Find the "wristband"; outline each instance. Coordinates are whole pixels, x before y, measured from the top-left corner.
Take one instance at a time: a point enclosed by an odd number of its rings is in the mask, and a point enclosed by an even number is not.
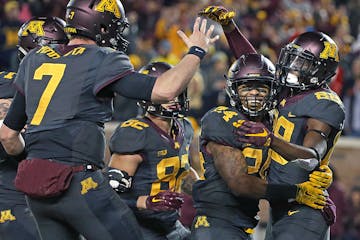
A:
[[[202,60],[206,54],[206,51],[205,50],[201,48],[196,46],[192,46],[189,50],[187,54],[192,54],[197,56],[201,59],[199,60]]]
[[[295,199],[296,197],[297,191],[297,187],[296,185],[280,184],[268,184],[267,187],[266,191],[265,198],[271,202],[287,201],[290,199]]]

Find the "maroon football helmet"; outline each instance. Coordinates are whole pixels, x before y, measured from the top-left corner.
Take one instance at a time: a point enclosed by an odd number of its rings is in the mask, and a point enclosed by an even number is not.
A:
[[[274,64],[267,58],[262,55],[253,53],[243,55],[234,62],[229,69],[227,78],[226,91],[230,99],[230,104],[245,114],[252,117],[256,117],[273,108],[275,104],[275,97],[278,90],[274,80],[275,68]],[[254,99],[246,99],[249,97],[241,97],[239,93],[239,85],[249,85],[249,87],[261,88],[266,87],[269,93],[264,98]]]
[[[36,47],[51,44],[65,44],[69,41],[63,29],[65,26],[65,21],[59,18],[55,17],[34,17],[29,20],[23,24],[18,32],[18,56],[20,60],[32,49]]]
[[[337,44],[328,36],[321,32],[305,32],[296,38],[282,49],[276,66],[276,80],[282,85],[293,89],[302,90],[313,89],[328,83],[335,74],[339,61],[339,54]]]
[[[100,46],[110,47],[119,50],[126,51],[129,42],[123,37],[124,30],[129,26],[122,3],[118,0],[70,0],[67,6],[66,15],[66,26],[65,30],[68,34],[84,36],[93,40]]]
[[[151,102],[145,101],[138,102],[138,104],[144,111],[148,112],[153,115],[166,118],[184,117],[186,113],[189,109],[189,100],[187,97],[187,89],[185,89],[178,97],[168,103],[164,104],[156,104]],[[173,67],[171,65],[164,62],[152,62],[147,65],[143,67],[139,70],[140,73],[147,74],[151,76],[158,77],[163,73]]]

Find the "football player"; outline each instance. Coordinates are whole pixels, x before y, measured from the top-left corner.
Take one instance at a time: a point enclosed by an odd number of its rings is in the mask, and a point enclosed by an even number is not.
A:
[[[268,179],[269,183],[296,183],[304,181],[310,172],[310,181],[322,178],[321,182],[317,183],[321,189],[326,189],[331,183],[331,172],[328,167],[328,163],[334,148],[343,128],[345,114],[343,105],[339,97],[334,92],[330,90],[327,84],[335,74],[339,59],[337,44],[326,34],[319,32],[305,32],[286,45],[282,50],[277,63],[276,80],[283,88],[279,98],[278,112],[276,116],[273,133],[260,123],[246,122],[238,130],[239,140],[260,146],[266,143],[272,150],[270,155],[272,159]],[[270,202],[272,209],[272,217],[267,233],[267,239],[329,239],[329,226],[335,221],[335,209],[330,199],[327,206],[321,213],[304,205],[293,203],[274,204]],[[232,19],[233,14],[221,7],[208,7],[201,14],[210,14],[212,19],[217,21],[225,26],[228,39],[239,39],[243,38]],[[231,48],[237,55],[245,49],[254,49],[250,46],[239,46]],[[258,132],[262,132],[264,136],[249,136]],[[317,168],[321,171],[312,171]]]
[[[26,203],[24,194],[16,189],[13,182],[15,178],[18,165],[18,163],[26,157],[24,154],[13,156],[7,154],[1,145],[0,147],[0,156],[1,154],[0,166],[0,239],[8,240],[19,239],[39,239],[34,218],[31,213]],[[18,56],[20,60],[32,49],[50,44],[65,44],[69,41],[63,29],[66,23],[61,19],[54,17],[33,17],[22,25],[18,33]],[[2,122],[10,106],[16,90],[13,84],[16,74],[15,72],[0,72],[0,118]]]
[[[214,27],[206,28],[207,22],[199,19],[195,21],[192,35],[188,37],[181,31],[178,33],[190,50],[177,65],[157,78],[134,71],[128,57],[124,52],[128,43],[122,35],[128,25],[123,6],[120,1],[104,0],[70,0],[67,6],[65,31],[70,37],[69,43],[64,47],[46,46],[31,52],[21,62],[15,84],[18,90],[0,132],[0,137],[5,150],[10,154],[15,155],[24,151],[24,141],[20,134],[21,129],[27,124],[26,145],[28,159],[20,163],[15,183],[17,187],[28,195],[28,203],[35,217],[43,239],[77,239],[80,234],[89,239],[142,239],[135,217],[127,206],[112,189],[102,174],[105,145],[104,123],[110,120],[112,115],[112,100],[114,92],[130,98],[148,100],[159,103],[169,101],[183,91],[197,69],[208,48],[217,40],[219,36],[211,37]]]
[[[339,61],[338,48],[334,41],[324,33],[318,32],[305,32],[283,48],[278,59],[276,81],[284,87],[279,100],[278,113],[272,134],[265,126],[250,122],[246,123],[240,128],[239,135],[242,141],[259,145],[257,137],[247,137],[250,134],[265,130],[269,133],[266,138],[271,139],[270,146],[272,150],[268,181],[272,183],[296,183],[304,181],[312,171],[320,166],[320,170],[327,169],[332,152],[344,126],[345,113],[344,106],[337,94],[330,89],[327,84],[335,73]],[[334,210],[326,208],[322,215],[316,210],[305,206],[292,203],[272,205],[272,230],[268,232],[267,239],[304,239],[329,239],[329,227],[334,221]],[[329,184],[325,184],[319,187],[328,188]],[[316,178],[315,174],[310,174],[310,178]],[[329,206],[334,205],[329,200]],[[301,233],[301,237],[297,234]]]
[[[283,184],[267,184],[264,179],[269,162],[268,153],[268,147],[255,145],[239,142],[234,130],[240,128],[245,121],[261,122],[271,130],[272,120],[269,112],[274,106],[274,102],[277,91],[277,87],[274,81],[275,67],[270,60],[260,54],[247,54],[242,56],[233,63],[229,70],[227,82],[227,91],[231,99],[232,108],[221,106],[215,108],[206,113],[201,122],[201,151],[205,160],[205,180],[195,182],[193,189],[193,196],[197,215],[193,223],[192,234],[192,239],[251,239],[250,235],[259,220],[255,217],[258,211],[258,202],[254,199],[266,198],[277,202],[286,201],[293,199],[316,208],[322,208],[325,202],[322,190],[316,188],[307,181],[297,185]]]
[[[190,171],[190,167],[188,159],[189,148],[193,135],[193,129],[189,121],[184,118],[189,105],[186,90],[167,104],[158,104],[148,101],[138,102],[145,112],[144,116],[128,120],[120,124],[112,136],[110,142],[110,150],[112,154],[109,173],[110,183],[125,201],[134,211],[142,230],[145,239],[151,240],[184,239],[191,233],[179,222],[179,209],[183,203],[183,196],[180,192],[183,179]],[[142,68],[140,72],[157,77],[172,67],[168,63],[162,62],[152,62]]]

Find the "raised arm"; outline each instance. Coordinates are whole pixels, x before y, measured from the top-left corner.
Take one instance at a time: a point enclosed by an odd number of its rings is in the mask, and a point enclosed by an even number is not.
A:
[[[206,17],[220,24],[223,29],[230,48],[237,60],[241,55],[252,53],[257,53],[255,49],[252,45],[240,30],[236,24],[233,19],[235,16],[235,12],[227,10],[224,6],[208,6],[199,12],[200,16]]]
[[[198,17],[194,23],[193,32],[188,38],[183,31],[178,31],[178,34],[189,48],[189,51],[178,64],[157,78],[151,94],[151,100],[154,102],[168,102],[180,94],[186,87],[196,72],[200,64],[201,59],[204,57],[208,49],[215,41],[219,39],[219,36],[211,37],[215,26],[211,25],[207,30],[207,19],[202,20]]]

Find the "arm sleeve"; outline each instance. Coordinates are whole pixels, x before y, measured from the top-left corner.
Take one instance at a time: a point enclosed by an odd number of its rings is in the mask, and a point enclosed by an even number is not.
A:
[[[111,91],[116,92],[125,97],[142,100],[149,101],[151,101],[151,98],[152,90],[154,86],[156,79],[156,77],[151,76],[135,72],[131,72],[133,73],[127,75],[123,77],[119,80],[111,84],[109,87]]]
[[[236,59],[240,57],[241,55],[251,53],[257,53],[257,52],[250,42],[246,38],[241,32],[237,26],[236,26],[234,30],[228,33],[225,33],[226,38],[231,49]]]
[[[133,67],[130,62],[128,56],[121,52],[115,51],[110,51],[108,52],[104,52],[105,56],[99,69],[97,73],[96,82],[94,85],[93,92],[95,96],[105,88],[111,84],[121,79],[125,76],[134,72]]]
[[[11,129],[17,131],[21,131],[25,125],[27,120],[27,118],[25,110],[25,96],[24,96],[18,92],[16,92],[15,96],[7,114],[4,120],[4,124]]]

